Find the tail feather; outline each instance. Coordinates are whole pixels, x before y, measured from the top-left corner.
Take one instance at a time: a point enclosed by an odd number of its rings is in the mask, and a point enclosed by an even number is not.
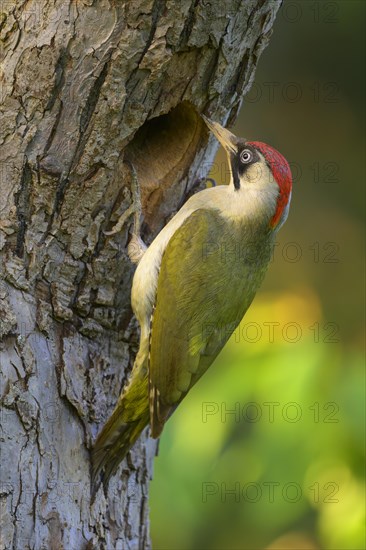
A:
[[[131,448],[149,421],[149,413],[148,409],[141,416],[130,421],[126,421],[123,417],[127,415],[124,414],[123,400],[118,405],[99,435],[92,451],[92,471],[91,475],[92,493],[95,494],[102,482],[106,491],[110,478],[116,471],[120,463]]]

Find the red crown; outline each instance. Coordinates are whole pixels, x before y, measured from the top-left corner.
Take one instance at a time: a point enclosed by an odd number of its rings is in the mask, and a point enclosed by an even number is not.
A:
[[[271,224],[274,228],[280,220],[284,210],[287,205],[291,195],[292,185],[292,176],[289,164],[285,158],[274,148],[262,142],[253,141],[248,143],[260,151],[269,165],[279,188],[279,194],[277,200],[277,205],[275,213],[271,220]]]

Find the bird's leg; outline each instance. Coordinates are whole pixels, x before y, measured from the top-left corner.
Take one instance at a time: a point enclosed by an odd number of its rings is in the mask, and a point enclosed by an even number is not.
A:
[[[142,211],[140,187],[139,184],[136,171],[132,163],[128,162],[130,166],[132,177],[131,183],[133,206],[134,204],[134,218],[132,236],[127,248],[129,257],[132,263],[138,264],[147,249],[146,245],[141,238],[141,217]]]
[[[132,202],[130,206],[123,212],[118,221],[110,231],[104,233],[109,236],[118,233],[122,228],[129,217],[133,214],[134,218],[132,236],[127,248],[128,255],[132,263],[138,264],[145,252],[147,248],[146,244],[142,240],[140,235],[141,225],[141,216],[142,210],[140,188],[136,171],[132,163],[126,160],[125,162],[129,165],[131,173],[131,180]]]

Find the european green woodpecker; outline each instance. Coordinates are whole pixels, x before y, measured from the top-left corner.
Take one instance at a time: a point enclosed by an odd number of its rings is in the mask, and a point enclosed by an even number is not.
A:
[[[292,180],[289,165],[283,156],[273,148],[263,143],[238,138],[222,126],[204,117],[205,122],[226,151],[230,170],[230,183],[206,189],[192,196],[162,230],[147,250],[135,230],[133,244],[140,243],[139,253],[131,258],[138,263],[133,280],[131,300],[133,309],[141,328],[140,344],[129,383],[122,392],[115,409],[96,440],[92,457],[92,476],[94,484],[102,480],[105,486],[131,447],[148,424],[153,438],[159,437],[166,421],[193,386],[213,362],[247,311],[262,281],[272,254],[276,233],[287,218],[291,195]]]

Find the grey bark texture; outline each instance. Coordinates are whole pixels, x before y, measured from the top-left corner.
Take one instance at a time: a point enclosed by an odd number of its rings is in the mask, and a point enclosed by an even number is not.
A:
[[[100,489],[93,503],[90,496],[90,449],[98,431],[110,414],[127,379],[137,347],[138,329],[130,307],[130,288],[134,269],[126,254],[131,216],[117,235],[105,235],[131,203],[130,174],[125,158],[134,162],[142,189],[143,237],[148,244],[188,195],[195,181],[207,173],[216,148],[198,113],[225,123],[234,120],[244,94],[250,87],[258,59],[268,40],[280,0],[150,0],[127,1],[59,0],[0,2],[1,74],[0,180],[1,184],[0,208],[1,464],[1,549],[126,549],[149,548],[148,490],[156,444],[146,433],[134,447],[110,484],[107,497]]]

